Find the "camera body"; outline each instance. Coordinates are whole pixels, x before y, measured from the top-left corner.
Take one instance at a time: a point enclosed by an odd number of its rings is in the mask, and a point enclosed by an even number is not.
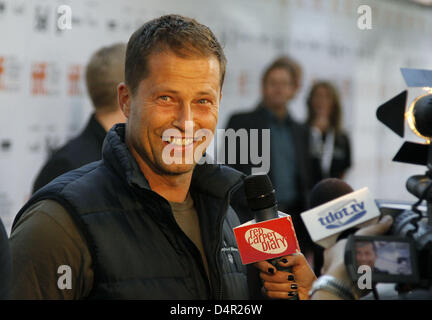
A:
[[[415,284],[416,287],[426,289],[432,287],[432,228],[430,216],[430,206],[428,201],[425,205],[420,205],[420,201],[414,204],[402,201],[394,201],[376,200],[382,216],[387,215],[391,215],[393,219],[393,223],[388,235],[408,239],[412,241],[415,252],[412,256],[415,256],[417,260],[416,264],[418,268],[418,280]],[[398,286],[398,291],[402,292],[405,291],[403,286]],[[397,283],[401,284],[404,282],[398,281],[393,281]]]

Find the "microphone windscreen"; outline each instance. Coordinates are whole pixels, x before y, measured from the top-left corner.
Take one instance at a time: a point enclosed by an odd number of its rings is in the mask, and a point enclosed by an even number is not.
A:
[[[311,192],[310,199],[310,209],[318,206],[345,195],[354,191],[347,183],[340,179],[334,178],[329,178],[321,181],[314,186]]]
[[[275,195],[275,191],[270,180],[268,176],[263,174],[259,175],[251,175],[246,177],[244,181],[244,187],[246,196],[250,209],[255,210],[260,210],[264,209],[269,208],[277,204]]]

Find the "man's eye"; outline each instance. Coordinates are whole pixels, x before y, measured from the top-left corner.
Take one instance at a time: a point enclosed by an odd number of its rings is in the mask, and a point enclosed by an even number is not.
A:
[[[205,99],[199,99],[198,102],[200,104],[206,104],[210,102],[209,100]]]
[[[159,99],[161,99],[163,101],[169,101],[170,99],[170,97],[168,96],[160,96]]]

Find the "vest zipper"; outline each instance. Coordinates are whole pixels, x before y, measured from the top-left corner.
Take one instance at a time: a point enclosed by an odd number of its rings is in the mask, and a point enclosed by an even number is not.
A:
[[[219,234],[221,234],[222,240],[221,242],[220,240],[216,249],[216,254],[215,259],[216,257],[217,276],[218,274],[217,281],[216,296],[218,300],[222,300],[223,295],[222,282],[221,277],[222,279],[221,273],[220,256],[221,244],[223,240],[223,225],[225,218],[225,214],[219,226]],[[225,213],[228,208],[228,206],[225,206]]]
[[[220,261],[220,257],[221,245],[223,241],[223,225],[226,218],[227,212],[229,207],[231,196],[232,193],[238,189],[241,185],[241,183],[239,183],[235,185],[228,191],[227,201],[226,201],[222,212],[223,212],[220,223],[219,224],[219,233],[221,237],[216,248],[215,258],[217,270],[217,276],[218,274],[217,281],[216,296],[218,300],[222,300],[223,296],[222,279],[221,281],[222,275]]]
[[[220,261],[220,256],[221,244],[223,240],[223,226],[226,216],[229,205],[230,204],[231,194],[237,190],[241,185],[241,181],[235,185],[228,191],[227,200],[224,205],[222,212],[221,219],[219,223],[218,229],[220,236],[217,247],[216,246],[215,259],[217,272],[216,283],[216,299],[222,300],[223,296],[222,279],[221,281],[222,275]],[[200,256],[199,262],[198,264],[201,274],[205,280],[207,291],[209,293],[209,297],[213,297],[213,290],[211,282],[211,273],[209,269],[209,276],[205,271],[204,264],[199,250],[178,225],[175,219],[169,204],[168,202],[167,204],[170,209],[170,219],[173,224],[177,230],[179,232],[193,245]],[[159,207],[162,212],[163,210],[161,204],[159,202]]]

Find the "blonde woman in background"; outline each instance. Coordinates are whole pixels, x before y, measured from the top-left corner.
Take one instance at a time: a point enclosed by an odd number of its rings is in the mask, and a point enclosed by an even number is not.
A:
[[[350,141],[346,133],[342,130],[341,125],[342,111],[339,96],[335,87],[329,81],[318,81],[313,84],[307,99],[307,106],[308,110],[307,123],[310,129],[310,153],[313,165],[313,177],[314,183],[326,178],[338,178],[343,179],[347,171],[351,165],[351,152]]]

